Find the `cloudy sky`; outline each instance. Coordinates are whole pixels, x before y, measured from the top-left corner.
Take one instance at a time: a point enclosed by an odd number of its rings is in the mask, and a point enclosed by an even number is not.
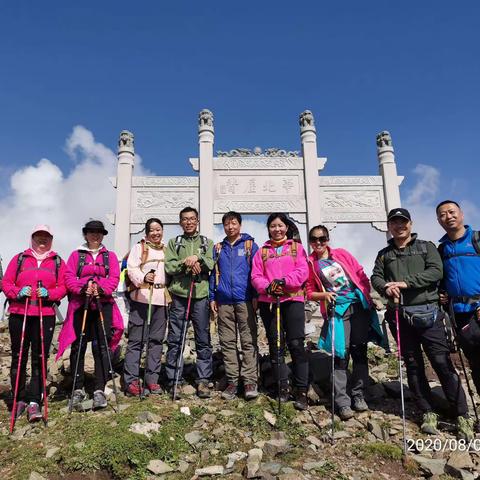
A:
[[[215,149],[228,150],[237,147],[273,147],[300,150],[298,114],[308,107],[316,118],[319,156],[328,156],[325,175],[377,175],[375,135],[385,129],[392,133],[399,173],[406,177],[401,189],[403,204],[412,210],[417,231],[425,238],[436,240],[442,235],[434,217],[434,204],[448,196],[463,203],[469,223],[480,227],[480,214],[475,200],[480,167],[477,157],[480,122],[479,3],[465,0],[460,8],[443,1],[405,2],[354,1],[332,2],[232,2],[146,2],[106,1],[98,2],[10,2],[2,7],[2,28],[0,32],[0,252],[5,261],[27,246],[29,231],[35,222],[50,223],[55,230],[55,247],[65,256],[80,243],[81,225],[91,217],[103,218],[114,208],[114,191],[107,178],[116,172],[116,143],[121,129],[134,131],[136,142],[136,174],[181,175],[193,174],[187,158],[197,155],[197,114],[204,107],[215,112]],[[350,249],[369,269],[377,250],[385,243],[385,236],[368,226],[339,226],[332,234],[333,244]],[[266,238],[265,228],[251,218],[244,224],[260,241]]]

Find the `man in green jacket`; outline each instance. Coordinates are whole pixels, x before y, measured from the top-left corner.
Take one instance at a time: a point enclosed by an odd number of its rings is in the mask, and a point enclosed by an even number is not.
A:
[[[375,290],[388,299],[387,309],[385,317],[396,340],[396,301],[401,303],[399,310],[400,348],[407,372],[408,385],[416,404],[423,414],[422,432],[428,434],[438,434],[437,425],[438,416],[433,411],[431,391],[425,372],[422,347],[439,379],[452,412],[457,418],[458,437],[467,440],[474,439],[473,420],[469,418],[465,395],[458,375],[452,364],[443,322],[444,315],[438,306],[438,286],[443,274],[442,261],[434,243],[418,239],[416,234],[412,232],[412,223],[410,214],[406,209],[397,208],[390,211],[387,218],[389,232],[392,236],[387,247],[379,252],[375,262],[371,282]]]
[[[181,348],[182,344],[182,335],[185,322],[191,321],[194,329],[195,343],[197,355],[196,363],[197,373],[197,395],[201,398],[208,398],[210,394],[208,383],[213,374],[212,367],[212,350],[210,339],[209,306],[208,298],[209,290],[209,272],[214,268],[213,253],[213,242],[198,233],[198,211],[191,207],[186,207],[180,213],[180,224],[184,233],[169,241],[165,255],[165,271],[172,278],[168,288],[172,298],[172,303],[170,308],[167,340],[168,348],[166,359],[166,373],[170,386],[174,385],[176,373],[182,382],[183,361]],[[188,320],[186,316],[190,293],[191,301]],[[179,372],[176,371],[177,361]]]

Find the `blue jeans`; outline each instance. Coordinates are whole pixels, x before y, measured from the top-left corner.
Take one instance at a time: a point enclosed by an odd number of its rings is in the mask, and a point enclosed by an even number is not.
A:
[[[195,346],[197,355],[196,363],[197,373],[197,382],[208,382],[213,375],[212,362],[212,350],[210,338],[210,331],[209,306],[208,297],[201,299],[192,299],[190,307],[187,329],[191,320],[194,331]],[[169,384],[173,384],[175,379],[176,368],[178,360],[178,377],[181,382],[183,367],[183,351],[180,351],[181,347],[183,330],[186,319],[186,314],[188,299],[173,295],[169,315],[167,343],[168,343],[168,349],[166,357],[166,373]]]

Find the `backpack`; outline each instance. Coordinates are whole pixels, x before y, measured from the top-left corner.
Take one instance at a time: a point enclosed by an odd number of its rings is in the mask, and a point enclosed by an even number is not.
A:
[[[392,261],[399,257],[404,256],[422,255],[425,262],[427,255],[427,244],[432,242],[421,240],[415,240],[415,242],[411,245],[408,253],[401,251],[397,251],[389,246],[382,250],[380,253],[381,258],[384,264]]]
[[[79,250],[79,261],[76,274],[78,280],[81,276],[81,274],[86,263],[86,256],[87,252],[83,250]],[[108,278],[109,274],[110,267],[109,266],[109,252],[107,251],[102,251],[103,263],[103,264],[105,271],[105,278]]]
[[[274,258],[284,256],[288,254],[284,253],[283,254],[283,249],[282,247],[282,252],[279,256],[277,253],[273,254],[269,254],[270,247],[267,247],[263,246],[261,250],[262,261],[265,263],[268,258]],[[293,240],[293,242],[292,242],[289,250],[288,255],[292,256],[295,259],[297,256],[297,240]]]
[[[214,266],[215,272],[215,290],[217,289],[219,282],[220,272],[218,263],[219,261],[221,251],[223,246],[222,242],[215,243],[215,251],[217,255]],[[247,261],[250,267],[252,262],[252,254],[253,240],[249,239],[244,241],[244,248],[245,256],[247,257]]]
[[[473,231],[472,238],[472,245],[476,253],[475,254],[471,253],[471,254],[466,253],[460,254],[455,254],[445,255],[444,252],[446,242],[442,243],[438,246],[438,251],[442,259],[443,260],[458,256],[480,256],[480,231]]]
[[[16,270],[14,283],[16,284],[17,279],[22,269],[23,264],[25,260],[25,257],[24,252],[21,252],[18,257],[17,260],[17,266]],[[58,285],[58,279],[59,271],[61,263],[61,257],[57,254],[53,256],[53,258],[55,262],[55,281],[57,287]]]
[[[208,238],[202,235],[200,235],[201,244],[200,247],[203,253],[204,256],[208,250]],[[178,235],[175,240],[175,250],[177,255],[178,255],[182,244],[183,235]]]
[[[141,240],[140,242],[142,250],[141,251],[141,260],[140,267],[142,267],[146,262],[148,258],[149,251],[149,247],[148,246],[144,240]],[[128,275],[128,270],[129,269],[125,268],[126,271],[124,280],[125,282],[126,291],[129,292],[136,289],[136,288]],[[127,260],[131,250],[124,256],[123,260]]]

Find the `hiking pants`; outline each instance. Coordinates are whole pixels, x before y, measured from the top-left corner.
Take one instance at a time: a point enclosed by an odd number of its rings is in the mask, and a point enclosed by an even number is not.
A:
[[[457,333],[459,337],[460,345],[463,352],[468,361],[471,371],[471,376],[476,388],[478,394],[480,395],[480,348],[476,348],[470,344],[466,343],[462,340],[461,328],[467,324],[471,318],[475,313],[471,312],[469,313],[455,313],[455,320],[458,328]]]
[[[218,334],[224,362],[227,379],[229,383],[238,384],[239,378],[242,378],[244,384],[257,384],[257,361],[258,357],[257,338],[257,329],[256,316],[251,302],[234,304],[218,304]],[[238,348],[238,336],[241,344],[242,360],[240,357],[240,352]]]
[[[409,388],[418,407],[423,413],[433,411],[431,390],[426,375],[422,351],[422,347],[439,379],[445,395],[450,405],[451,412],[456,416],[464,416],[468,411],[465,394],[458,375],[450,359],[450,351],[448,346],[443,323],[444,312],[439,311],[433,327],[425,329],[419,329],[411,326],[402,314],[401,308],[399,312],[401,352],[406,368]],[[395,310],[388,307],[385,315],[393,336],[397,340],[395,318]]]
[[[281,388],[285,388],[288,384],[288,371],[285,361],[285,339],[292,358],[292,367],[294,386],[298,389],[306,390],[308,387],[308,361],[304,345],[305,335],[305,321],[304,302],[292,301],[285,301],[280,304],[280,312],[281,316],[280,329],[280,364],[278,364],[277,347],[277,332],[276,303],[259,302],[260,313],[267,335],[269,346],[270,357],[273,370],[273,374],[276,382],[278,381],[278,370],[280,370],[280,376]]]
[[[346,353],[345,358],[335,357],[335,374],[333,379],[335,390],[335,405],[337,409],[351,405],[351,399],[347,392],[347,373],[350,356],[352,359],[353,366],[352,375],[350,380],[351,398],[364,398],[364,391],[368,385],[369,373],[368,369],[367,346],[370,321],[370,314],[369,310],[364,309],[361,303],[353,303],[346,311],[343,317],[344,323],[344,330]],[[328,329],[328,322],[325,323]]]
[[[172,301],[169,314],[167,342],[168,346],[166,361],[166,373],[169,384],[174,385],[176,369],[178,359],[179,364],[178,379],[182,380],[183,365],[182,338],[184,326],[188,327],[190,320],[193,325],[196,353],[197,383],[202,382],[208,382],[213,375],[212,364],[212,350],[210,336],[209,302],[207,297],[200,299],[191,299],[189,318],[186,326],[185,324],[188,299],[174,295],[172,295]]]
[[[130,312],[128,326],[128,342],[124,362],[124,381],[126,386],[139,378],[140,362],[143,347],[145,343],[148,354],[146,361],[146,365],[145,378],[146,384],[158,384],[159,377],[161,366],[161,360],[166,329],[167,319],[167,307],[162,305],[151,305],[151,311],[150,328],[147,324],[148,308],[148,304],[134,301],[130,302]],[[142,340],[142,331],[145,324],[144,337]]]
[[[21,401],[41,403],[43,391],[41,357],[40,316],[27,316],[21,364],[17,400]],[[10,375],[12,390],[14,392],[17,373],[21,339],[21,335],[24,315],[12,313],[9,318],[9,330],[11,342],[12,357]],[[55,316],[43,316],[45,362],[45,371],[47,371],[47,363],[55,326]],[[31,347],[31,376],[28,391],[26,391],[26,371],[30,347]]]
[[[100,322],[99,314],[98,310],[89,310],[87,315],[85,327],[85,335],[82,341],[82,347],[80,352],[77,376],[75,386],[76,390],[84,388],[84,361],[88,342],[92,341],[92,352],[94,360],[94,390],[99,390],[103,391],[107,382],[110,378],[107,346],[110,342],[112,337],[112,314],[113,304],[103,304],[103,315],[105,324],[106,340],[105,340]],[[72,376],[74,375],[79,347],[84,310],[81,307],[74,312],[73,324],[76,336],[76,340],[72,344],[70,358],[70,367]]]

